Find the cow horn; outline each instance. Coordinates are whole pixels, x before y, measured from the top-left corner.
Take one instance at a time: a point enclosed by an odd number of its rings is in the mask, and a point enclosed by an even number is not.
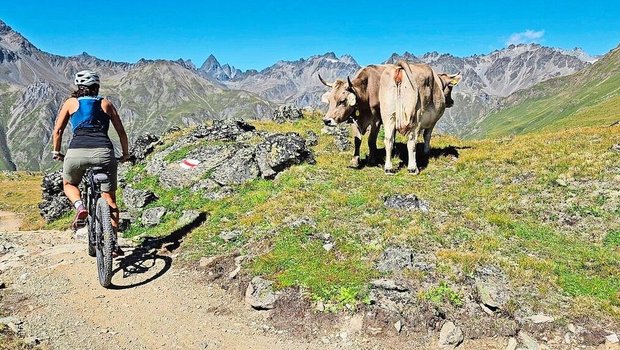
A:
[[[329,84],[326,82],[325,81],[320,75],[319,73],[318,76],[318,77],[322,84],[326,85],[328,87],[332,88],[333,84]]]
[[[358,94],[351,81],[349,76],[347,76],[347,79],[350,91],[352,91],[355,96],[358,96]]]

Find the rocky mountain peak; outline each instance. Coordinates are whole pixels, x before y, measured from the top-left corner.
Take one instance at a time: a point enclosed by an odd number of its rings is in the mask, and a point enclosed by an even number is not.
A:
[[[220,81],[227,81],[231,80],[236,79],[244,75],[242,71],[228,64],[221,65],[220,63],[212,53],[208,57],[202,65],[198,70],[200,74],[206,77]]]
[[[28,40],[19,33],[15,31],[9,26],[5,22],[0,21],[0,48],[4,48],[12,51],[22,53],[31,54],[32,51],[36,49]]]
[[[345,54],[340,57],[340,61],[346,64],[355,65],[357,65],[358,64],[354,58],[352,56]]]
[[[196,70],[196,67],[191,60],[192,59],[185,59],[179,58],[176,62],[182,66],[188,69],[192,70]]]
[[[210,71],[216,69],[221,68],[221,66],[219,62],[213,54],[210,54],[200,68],[202,70]]]
[[[12,31],[12,28],[5,23],[4,21],[0,20],[0,35],[1,35],[9,31]]]
[[[407,51],[401,55],[396,53],[394,53],[383,63],[391,64],[395,63],[400,60],[403,60],[411,62],[418,62],[420,61],[416,56],[411,53]]]
[[[334,52],[328,52],[326,53],[321,57],[323,57],[328,59],[332,59],[336,60],[337,58],[337,57]]]

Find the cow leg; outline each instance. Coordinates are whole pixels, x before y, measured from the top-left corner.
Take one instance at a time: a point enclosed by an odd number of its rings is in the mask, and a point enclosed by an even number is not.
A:
[[[431,136],[433,129],[434,128],[429,128],[424,130],[424,153],[425,155],[429,155],[430,153],[430,144]]]
[[[393,174],[394,172],[392,162],[391,160],[392,156],[392,152],[394,144],[396,130],[394,128],[391,130],[385,130],[385,134],[384,141],[386,154],[385,157],[385,161],[384,170],[386,174]]]
[[[413,131],[409,133],[407,145],[408,153],[408,169],[409,173],[414,174],[414,175],[419,173],[419,170],[417,166],[416,153],[416,145],[417,137],[420,131],[420,125],[418,124]]]
[[[371,127],[368,139],[369,153],[369,162],[368,160],[369,165],[373,165],[377,164],[378,153],[376,144],[377,138],[380,128],[380,122],[372,122]]]
[[[361,168],[360,167],[360,151],[362,140],[362,135],[357,125],[354,123],[351,128],[352,128],[352,132],[354,136],[354,153],[353,157],[350,162],[349,167],[357,169]]]

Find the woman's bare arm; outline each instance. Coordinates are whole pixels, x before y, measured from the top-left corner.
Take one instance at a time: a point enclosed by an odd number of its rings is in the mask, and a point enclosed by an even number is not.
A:
[[[129,157],[128,142],[128,138],[125,130],[119,115],[116,109],[112,103],[106,99],[102,99],[102,108],[105,113],[109,115],[112,123],[118,135],[121,144],[122,152],[122,156],[123,160],[127,160]]]
[[[62,143],[62,136],[65,128],[68,123],[70,115],[71,110],[75,109],[75,102],[77,102],[74,98],[70,98],[64,102],[57,116],[52,136],[52,144],[54,152],[60,152]]]

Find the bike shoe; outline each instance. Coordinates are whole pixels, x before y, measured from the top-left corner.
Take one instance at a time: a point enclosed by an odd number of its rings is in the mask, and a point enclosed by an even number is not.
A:
[[[83,205],[80,205],[77,210],[77,212],[74,220],[72,224],[72,229],[76,230],[85,226],[87,222],[86,218],[88,217],[88,212]]]
[[[119,245],[116,245],[116,246],[112,252],[112,254],[113,258],[120,257],[120,256],[124,256],[125,254],[124,252]]]

